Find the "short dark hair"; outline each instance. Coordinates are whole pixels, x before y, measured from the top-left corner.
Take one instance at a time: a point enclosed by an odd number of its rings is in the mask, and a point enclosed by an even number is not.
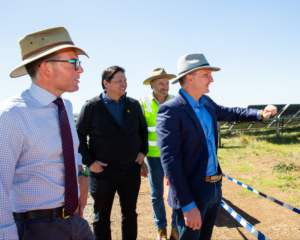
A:
[[[40,65],[42,63],[48,60],[53,60],[54,58],[58,60],[59,58],[60,57],[56,56],[56,52],[53,53],[38,59],[30,63],[25,65],[25,67],[28,73],[32,80],[36,78],[37,73],[37,69]],[[55,65],[56,63],[52,62],[54,63],[50,62]]]
[[[106,89],[103,82],[104,82],[105,79],[108,82],[110,82],[112,78],[113,78],[116,73],[121,71],[121,72],[125,73],[125,69],[122,68],[118,66],[112,66],[108,68],[103,71],[102,76],[102,86],[104,90]]]
[[[183,87],[185,85],[186,75],[182,77],[179,79],[180,86]]]

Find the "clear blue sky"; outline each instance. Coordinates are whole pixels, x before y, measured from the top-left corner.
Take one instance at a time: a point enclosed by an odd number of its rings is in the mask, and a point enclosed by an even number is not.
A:
[[[125,68],[128,81],[127,95],[137,99],[150,93],[150,87],[142,84],[154,68],[164,67],[168,73],[177,74],[177,59],[184,54],[199,52],[204,53],[211,66],[221,67],[221,71],[213,74],[214,81],[211,85],[209,94],[216,103],[227,106],[239,106],[244,107],[250,104],[275,104],[300,103],[299,93],[300,85],[300,30],[300,0],[294,0],[238,0],[180,1],[176,0],[146,1],[104,1],[100,0],[72,1],[67,0],[37,1],[10,1],[2,1],[0,11],[0,25],[1,33],[0,44],[1,60],[0,83],[0,102],[28,88],[31,82],[28,76],[13,79],[9,77],[10,72],[21,62],[18,40],[27,34],[51,27],[64,26],[69,32],[74,43],[85,50],[91,58],[81,57],[84,70],[81,79],[79,92],[70,94],[65,92],[64,97],[72,101],[75,113],[79,112],[84,102],[102,92],[101,75],[104,69],[115,64]],[[171,85],[170,93],[175,94],[179,91],[179,84]]]

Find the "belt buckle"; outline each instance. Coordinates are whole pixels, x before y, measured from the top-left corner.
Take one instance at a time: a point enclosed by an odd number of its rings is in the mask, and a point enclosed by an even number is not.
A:
[[[211,176],[211,178],[210,182],[213,183],[218,181],[218,176]]]
[[[65,215],[69,213],[65,212],[65,207],[63,207],[62,212],[62,217],[63,219],[67,219],[72,215],[69,215],[67,215],[69,216]],[[77,212],[78,208],[78,206],[74,213],[75,214]]]

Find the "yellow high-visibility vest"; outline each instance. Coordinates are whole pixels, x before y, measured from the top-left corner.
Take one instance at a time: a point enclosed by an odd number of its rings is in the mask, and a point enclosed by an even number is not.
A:
[[[141,98],[141,100],[144,110],[145,115],[145,119],[147,123],[148,129],[148,135],[149,151],[147,155],[147,156],[152,157],[160,157],[160,154],[157,142],[156,127],[156,117],[159,107],[153,98],[153,97],[152,93],[151,95]],[[169,96],[167,100],[167,101],[171,100],[174,96],[170,95]]]

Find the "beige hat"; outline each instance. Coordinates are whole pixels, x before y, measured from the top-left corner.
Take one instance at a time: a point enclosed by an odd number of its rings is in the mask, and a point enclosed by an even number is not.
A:
[[[11,72],[10,77],[14,78],[22,76],[28,74],[26,70],[25,65],[38,59],[55,52],[62,49],[69,48],[74,48],[78,55],[84,55],[88,56],[81,48],[75,47],[73,43],[67,30],[63,27],[58,27],[47,29],[29,34],[19,40],[19,45],[22,57],[22,63],[15,69]]]
[[[168,78],[169,80],[177,77],[176,76],[176,75],[171,74],[167,74],[164,69],[165,68],[157,68],[153,70],[151,74],[151,77],[147,79],[142,83],[145,85],[150,85],[150,82],[156,79],[163,78]]]

